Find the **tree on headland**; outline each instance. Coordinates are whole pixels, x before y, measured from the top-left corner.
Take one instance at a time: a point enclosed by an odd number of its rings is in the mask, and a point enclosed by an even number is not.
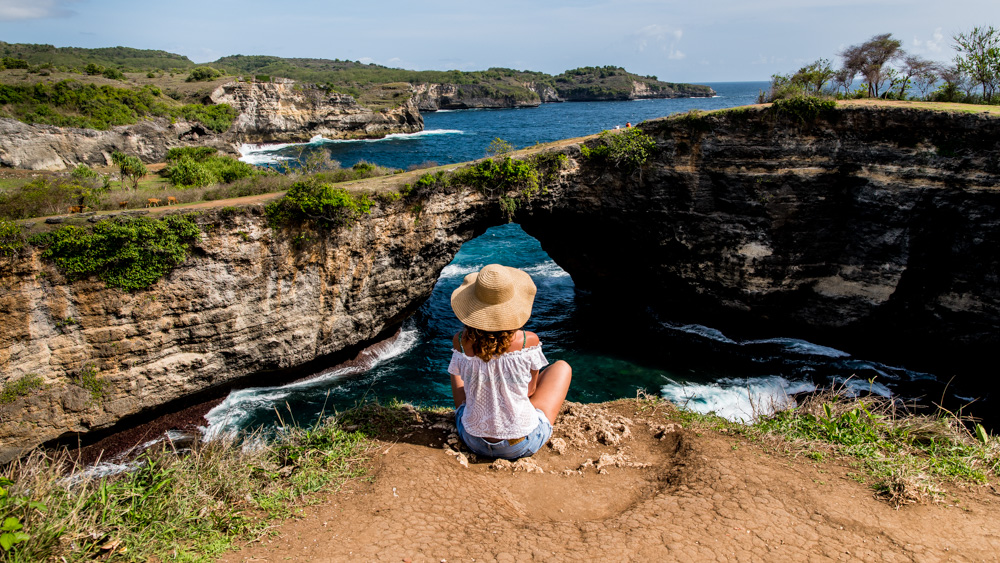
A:
[[[898,88],[897,98],[902,99],[906,99],[906,92],[912,84],[915,84],[917,80],[929,80],[930,84],[936,80],[938,64],[915,55],[907,55],[902,58],[902,62],[899,69],[893,79],[893,89]]]
[[[121,183],[124,190],[126,186],[134,191],[137,188],[139,180],[149,172],[143,162],[138,157],[131,155],[127,155],[119,151],[114,151],[111,156],[112,163],[119,168]]]
[[[849,72],[853,70],[857,74],[864,76],[868,89],[869,97],[877,98],[881,88],[891,75],[887,66],[891,62],[900,58],[905,54],[901,47],[901,41],[893,38],[891,32],[874,36],[862,44],[848,47],[840,54],[844,61],[844,66]]]
[[[983,101],[991,100],[1000,80],[1000,31],[990,27],[976,27],[968,33],[959,33],[953,37],[958,54],[955,59],[957,69],[969,76],[973,82],[982,86]]]

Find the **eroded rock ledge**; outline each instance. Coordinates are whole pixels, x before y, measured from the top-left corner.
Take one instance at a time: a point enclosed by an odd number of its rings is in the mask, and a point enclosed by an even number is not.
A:
[[[802,121],[751,108],[697,117],[672,118],[642,125],[657,143],[652,159],[639,170],[609,167],[581,156],[577,140],[554,147],[570,157],[560,176],[515,217],[572,276],[577,286],[609,298],[639,300],[672,316],[685,316],[713,326],[741,325],[860,350],[870,346],[908,358],[972,365],[993,355],[1000,336],[1000,122],[985,116],[880,108],[841,108],[825,119]],[[503,219],[496,205],[477,193],[452,189],[418,194],[419,221],[412,200],[381,206],[353,227],[331,231],[271,230],[259,210],[225,217],[208,212],[201,217],[206,233],[189,260],[147,291],[127,294],[90,279],[69,283],[31,248],[19,257],[0,257],[0,379],[37,374],[46,387],[0,408],[0,458],[7,459],[26,448],[69,433],[109,427],[122,418],[210,389],[236,385],[249,376],[296,365],[364,343],[396,326],[428,297],[440,272],[463,243]],[[73,381],[84,366],[95,366],[107,388],[98,400]],[[987,390],[996,386],[984,373],[973,382]]]

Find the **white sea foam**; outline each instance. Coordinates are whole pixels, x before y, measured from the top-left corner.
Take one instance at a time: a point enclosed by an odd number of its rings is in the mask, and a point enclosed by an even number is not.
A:
[[[275,152],[293,145],[289,144],[242,144],[240,150],[240,160],[249,164],[254,165],[275,164],[284,161],[293,160],[293,158],[279,155]]]
[[[443,135],[462,135],[465,131],[453,129],[435,129],[433,130],[428,130],[412,133],[397,133],[389,134],[384,137],[376,139],[328,139],[320,137],[314,144],[326,143],[330,144],[349,143],[375,143],[394,140],[412,140],[430,136]]]
[[[662,324],[664,327],[684,332],[719,342],[737,345],[739,343],[727,337],[719,330],[701,325],[694,324],[682,325],[667,322]]]
[[[207,425],[200,427],[205,441],[236,435],[256,413],[271,410],[295,391],[310,388],[326,386],[331,381],[370,370],[379,364],[403,354],[417,344],[420,336],[418,330],[411,328],[404,328],[393,337],[364,349],[355,359],[309,378],[278,387],[262,387],[241,389],[233,391],[218,405],[205,414]]]
[[[454,264],[448,264],[442,271],[438,279],[449,278],[462,278],[471,273],[478,272],[484,265],[464,265],[462,266]]]
[[[833,358],[842,358],[851,356],[847,353],[833,348],[815,344],[803,340],[791,338],[772,338],[768,339],[746,341],[740,344],[746,345],[761,344],[774,344],[782,346],[785,352],[791,354],[822,356]]]
[[[816,391],[816,386],[810,381],[791,381],[779,376],[765,376],[745,379],[724,378],[712,383],[681,383],[668,379],[669,383],[661,387],[662,396],[681,407],[701,413],[714,413],[730,420],[744,422],[794,406],[795,402],[792,396],[797,393]]]
[[[524,271],[533,277],[554,278],[570,277],[568,273],[551,260],[548,260],[524,269]]]

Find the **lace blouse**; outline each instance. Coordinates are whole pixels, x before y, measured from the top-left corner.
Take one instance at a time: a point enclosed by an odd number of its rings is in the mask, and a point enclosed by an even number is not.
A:
[[[455,349],[447,371],[462,378],[466,395],[466,407],[463,414],[462,423],[467,432],[475,436],[502,439],[511,439],[526,436],[538,423],[538,415],[528,398],[528,387],[532,377],[531,371],[540,369],[548,364],[539,345],[505,353],[486,362],[475,356],[470,357]]]

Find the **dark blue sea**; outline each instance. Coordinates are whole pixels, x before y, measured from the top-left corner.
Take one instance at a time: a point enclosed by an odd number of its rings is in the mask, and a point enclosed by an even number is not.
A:
[[[620,310],[575,289],[573,281],[516,223],[494,228],[466,244],[442,274],[430,298],[393,338],[364,352],[360,362],[330,367],[298,382],[279,387],[236,390],[208,414],[208,436],[239,430],[274,427],[280,419],[308,423],[322,415],[369,400],[400,400],[423,405],[451,405],[447,368],[451,336],[461,328],[450,309],[449,296],[465,275],[493,262],[525,269],[539,288],[528,329],[538,332],[547,358],[568,360],[575,376],[567,399],[584,403],[636,396],[639,391],[660,395],[699,412],[714,411],[733,420],[747,420],[793,403],[793,394],[833,386],[907,400],[935,401],[942,384],[935,375],[874,362],[790,334],[780,338],[737,338],[708,326],[679,322],[640,310]],[[719,93],[715,98],[550,104],[528,109],[447,111],[425,114],[425,132],[373,141],[332,141],[319,139],[302,146],[245,147],[245,159],[260,163],[295,158],[305,150],[325,150],[345,167],[361,160],[399,168],[430,162],[445,164],[481,158],[489,141],[499,137],[519,147],[575,137],[692,109],[713,109],[754,103],[767,82],[710,84]],[[953,402],[969,399],[952,396]]]

